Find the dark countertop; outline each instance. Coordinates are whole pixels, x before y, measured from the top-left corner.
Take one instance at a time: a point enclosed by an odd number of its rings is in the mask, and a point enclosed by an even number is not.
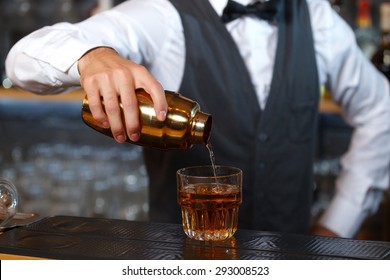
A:
[[[220,242],[202,242],[192,240],[186,237],[180,224],[165,224],[96,218],[90,218],[63,216],[46,217],[28,226],[6,230],[0,237],[0,254],[21,255],[28,257],[33,257],[55,259],[132,259],[145,260],[164,259],[168,260],[193,259],[253,259],[312,260],[331,259],[338,260],[345,259],[390,259],[390,242],[369,241],[327,237],[286,234],[239,229],[233,238]]]

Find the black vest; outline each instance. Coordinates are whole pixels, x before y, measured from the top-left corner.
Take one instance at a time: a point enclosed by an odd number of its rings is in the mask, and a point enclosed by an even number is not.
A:
[[[198,102],[202,111],[212,114],[213,120],[211,141],[217,164],[235,166],[243,169],[243,203],[240,209],[239,228],[305,233],[309,228],[311,200],[313,185],[312,169],[314,149],[314,139],[318,101],[318,90],[303,91],[292,96],[287,86],[282,87],[283,78],[274,72],[270,95],[265,110],[261,110],[246,67],[232,38],[207,0],[188,1],[184,0],[170,0],[180,13],[185,35],[186,59],[184,76],[179,92],[183,95]],[[161,151],[148,148],[144,150],[145,160],[150,178],[150,220],[162,222],[180,222],[180,211],[176,201],[176,172],[179,168],[197,165],[210,164],[209,154],[205,146],[197,145],[189,150],[171,151]]]

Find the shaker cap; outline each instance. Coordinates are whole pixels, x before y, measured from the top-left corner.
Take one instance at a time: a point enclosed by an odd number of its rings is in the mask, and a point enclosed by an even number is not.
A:
[[[212,122],[212,116],[209,114],[199,111],[195,114],[195,115],[192,120],[191,129],[191,141],[193,144],[200,143],[207,144],[209,140],[211,132]]]

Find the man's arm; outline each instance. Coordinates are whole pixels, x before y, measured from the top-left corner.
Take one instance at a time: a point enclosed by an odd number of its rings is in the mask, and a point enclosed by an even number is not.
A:
[[[340,176],[337,178],[335,194],[324,214],[319,221],[319,227],[313,229],[313,233],[323,231],[326,227],[328,235],[334,233],[343,237],[354,237],[366,217],[376,211],[383,193],[389,187],[390,137],[390,92],[389,81],[375,69],[371,63],[365,58],[356,44],[353,32],[348,25],[335,14],[333,30],[329,32],[329,38],[325,57],[328,67],[328,86],[334,99],[342,108],[344,118],[354,129],[349,149],[343,156],[341,162],[342,168]]]

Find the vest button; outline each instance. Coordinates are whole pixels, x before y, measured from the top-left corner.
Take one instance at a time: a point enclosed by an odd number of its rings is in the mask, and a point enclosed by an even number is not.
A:
[[[258,136],[258,140],[263,143],[268,141],[269,137],[268,135],[264,133],[260,133]]]
[[[259,172],[263,173],[265,171],[266,165],[264,162],[260,162],[258,165]]]
[[[261,191],[257,193],[258,198],[260,199],[264,199],[265,195],[265,193]]]

